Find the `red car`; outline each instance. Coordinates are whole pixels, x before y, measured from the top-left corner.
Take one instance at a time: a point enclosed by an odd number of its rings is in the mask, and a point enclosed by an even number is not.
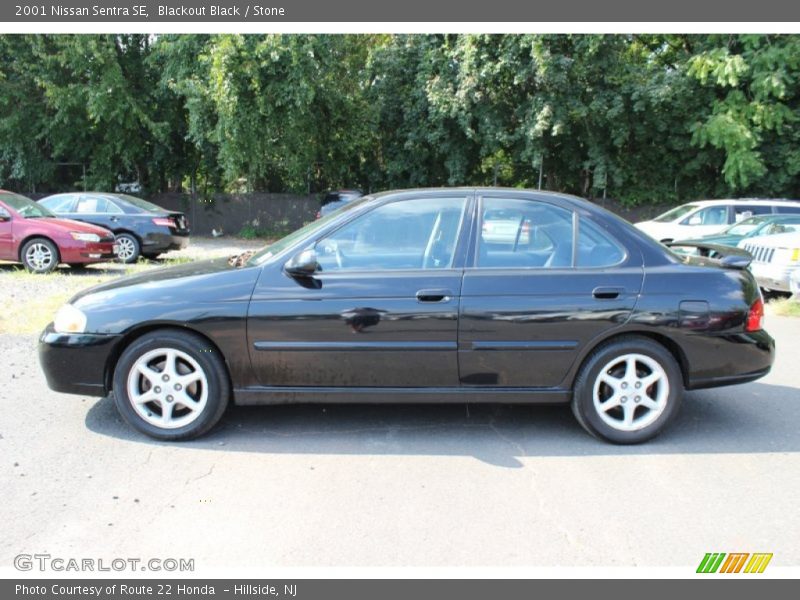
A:
[[[0,260],[20,262],[32,273],[49,273],[61,262],[74,266],[115,259],[114,234],[104,228],[76,221],[58,218],[46,208],[23,196],[0,189]]]

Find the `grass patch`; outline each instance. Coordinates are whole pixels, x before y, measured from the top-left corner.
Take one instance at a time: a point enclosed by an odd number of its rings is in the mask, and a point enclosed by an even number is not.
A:
[[[4,270],[0,275],[3,280],[0,284],[13,293],[0,297],[0,334],[13,334],[18,335],[39,334],[53,318],[58,308],[78,292],[89,287],[116,279],[122,276],[146,272],[155,268],[193,262],[191,257],[178,257],[160,261],[151,261],[143,259],[132,265],[126,265],[125,269],[102,270],[88,269],[76,272],[71,269],[60,268],[48,274],[38,274],[28,273],[23,267]]]
[[[39,334],[53,318],[58,308],[73,296],[75,291],[63,291],[55,293],[23,303],[15,302],[11,300],[4,300],[0,305],[0,333],[9,334]]]
[[[768,305],[773,313],[780,316],[800,317],[800,300],[789,298],[780,298],[769,303]]]

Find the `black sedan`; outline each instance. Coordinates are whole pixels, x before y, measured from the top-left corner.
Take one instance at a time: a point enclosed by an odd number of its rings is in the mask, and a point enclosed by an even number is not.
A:
[[[241,405],[292,402],[501,402],[570,404],[580,424],[593,435],[617,443],[637,443],[655,436],[677,415],[683,391],[753,381],[770,371],[775,343],[762,327],[763,302],[745,256],[735,253],[720,260],[681,258],[623,220],[590,203],[571,196],[513,189],[437,189],[385,193],[354,200],[343,210],[312,223],[246,259],[212,260],[162,269],[113,281],[81,292],[62,308],[40,338],[40,360],[52,390],[95,397],[112,392],[120,414],[134,427],[155,438],[175,440],[199,436],[214,427],[230,401]]]
[[[38,202],[60,217],[87,222],[104,227],[115,233],[119,259],[126,263],[136,262],[140,255],[152,259],[167,251],[185,248],[189,242],[189,232],[188,221],[183,213],[168,211],[152,203],[130,195],[95,192],[80,192],[48,196]]]

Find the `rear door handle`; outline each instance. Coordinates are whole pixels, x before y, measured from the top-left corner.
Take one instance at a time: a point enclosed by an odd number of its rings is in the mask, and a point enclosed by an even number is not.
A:
[[[624,288],[616,287],[596,287],[592,293],[595,299],[616,299],[624,292]]]
[[[451,290],[447,289],[423,289],[416,292],[416,297],[419,302],[446,302],[450,300],[453,294]]]

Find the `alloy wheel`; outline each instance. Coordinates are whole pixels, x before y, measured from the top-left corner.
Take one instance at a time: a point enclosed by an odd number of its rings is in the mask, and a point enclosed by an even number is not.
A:
[[[25,259],[27,264],[35,271],[46,271],[51,267],[55,258],[54,254],[50,248],[45,244],[40,242],[36,242],[28,247],[25,253]]]
[[[604,423],[617,430],[628,432],[641,430],[656,421],[666,408],[669,395],[669,379],[666,372],[659,362],[644,354],[632,353],[612,358],[600,371],[594,383],[592,397],[595,410]]]
[[[146,422],[163,429],[175,429],[186,426],[194,421],[203,413],[208,400],[209,386],[206,374],[200,364],[188,354],[175,348],[158,348],[145,353],[137,359],[129,372],[127,380],[127,391],[129,400],[134,411]]]
[[[136,251],[135,242],[130,238],[126,236],[117,237],[116,243],[118,248],[117,258],[124,261],[130,260],[134,256]]]

